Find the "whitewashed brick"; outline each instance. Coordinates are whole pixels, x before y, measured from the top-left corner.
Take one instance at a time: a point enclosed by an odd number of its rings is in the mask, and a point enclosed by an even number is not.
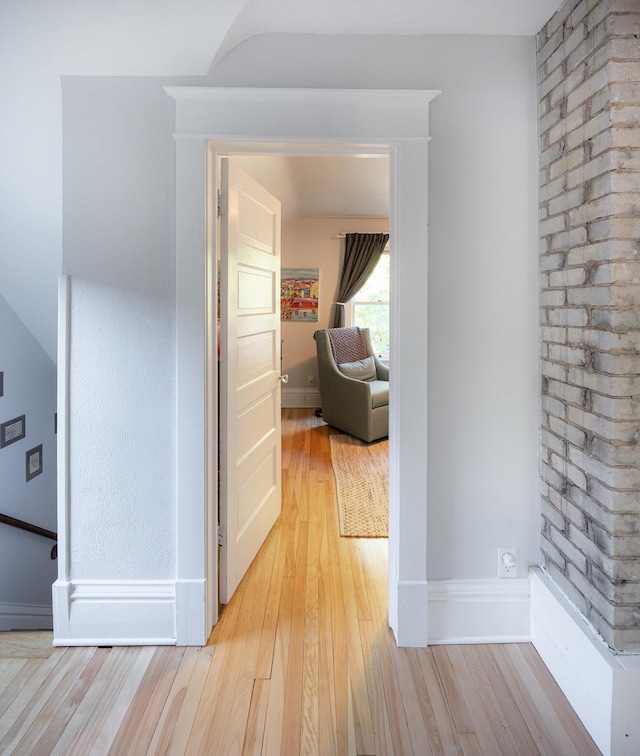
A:
[[[640,467],[640,446],[632,446],[625,444],[612,444],[606,440],[595,437],[592,442],[591,449],[592,454],[606,464],[612,466],[633,466]],[[640,528],[640,523],[636,523],[637,527]]]
[[[630,376],[614,375],[608,375],[579,368],[570,367],[565,371],[566,379],[569,383],[596,391],[604,395],[615,396],[632,396],[640,394],[640,374]]]
[[[564,289],[549,289],[540,293],[540,304],[544,307],[560,307],[566,304],[566,295]]]
[[[600,437],[613,441],[618,441],[624,443],[635,443],[635,439],[640,435],[640,426],[637,422],[629,421],[620,421],[600,416],[579,407],[568,405],[566,409],[566,418],[569,423]]]
[[[585,187],[581,186],[569,192],[565,192],[554,198],[549,201],[547,207],[550,215],[555,215],[572,209],[582,204],[585,200]]]
[[[567,150],[574,149],[580,145],[583,145],[595,136],[604,132],[611,127],[611,115],[609,110],[605,110],[591,118],[587,120],[584,118],[577,128],[566,136],[565,142]],[[574,112],[580,112],[581,109]]]
[[[553,326],[551,327],[546,326],[541,328],[541,335],[542,341],[563,344],[567,342],[567,329],[562,327]]]
[[[640,284],[640,262],[627,262],[623,263],[604,263],[596,267],[591,279],[593,285],[604,284],[627,283],[636,283]]]
[[[564,571],[566,568],[566,559],[562,554],[551,542],[544,534],[541,534],[540,539],[540,547],[542,554],[555,563],[558,567],[560,569]]]
[[[567,292],[567,300],[570,305],[581,305],[598,306],[611,304],[613,300],[613,295],[609,288],[604,286],[590,286],[586,287],[569,289]]]
[[[572,210],[569,215],[570,226],[581,226],[592,221],[612,215],[612,196],[608,194],[594,201],[588,202],[577,208]]]
[[[572,189],[585,183],[600,175],[613,169],[613,163],[615,154],[611,152],[607,152],[600,155],[575,169],[568,172],[566,177],[567,187]]]
[[[583,165],[586,159],[585,147],[581,145],[570,151],[565,151],[560,158],[549,165],[549,174],[551,181],[559,176],[564,175],[569,171]]]
[[[588,321],[588,314],[586,309],[578,308],[568,308],[566,309],[555,309],[549,311],[549,320],[552,325],[571,327],[587,326]]]
[[[593,366],[595,371],[602,373],[607,373],[612,376],[638,376],[638,357],[633,355],[623,354],[613,354],[605,352],[594,352],[593,357]]]
[[[552,252],[556,250],[570,250],[573,248],[587,243],[588,239],[587,227],[578,227],[565,232],[560,232],[549,237],[549,245]]]
[[[550,535],[551,543],[558,548],[558,550],[582,572],[586,572],[587,566],[586,556],[574,546],[572,542],[563,534],[554,528],[550,528]]]
[[[640,217],[621,218],[617,217],[594,222],[589,225],[588,234],[589,241],[595,241],[617,237],[623,237],[636,239],[640,237]]]
[[[565,259],[564,254],[560,253],[553,254],[543,255],[540,262],[540,266],[542,271],[547,271],[557,269],[563,267]]]
[[[583,448],[586,444],[587,435],[584,429],[568,423],[559,417],[549,416],[549,428],[557,435],[566,440],[570,443],[579,447]]]
[[[561,176],[556,179],[557,180],[551,181],[546,180],[541,187],[539,191],[539,198],[541,202],[545,202],[552,198],[556,197],[563,193],[566,189],[566,176]]]
[[[567,380],[568,371],[566,367],[546,360],[541,360],[541,372],[543,376],[560,380]]]
[[[601,395],[593,392],[591,396],[592,403],[591,407],[594,412],[600,415],[616,420],[635,421],[640,420],[640,398],[615,398]]]
[[[566,444],[562,439],[543,429],[541,432],[541,441],[545,449],[555,451],[558,455],[563,456],[567,455]]]
[[[619,513],[640,515],[640,498],[636,492],[626,492],[615,490],[604,485],[595,479],[590,480],[589,492],[593,499],[600,503],[602,506]]]
[[[542,534],[539,557],[546,570],[610,644],[623,643],[640,650],[640,625],[636,609],[640,602],[640,142],[640,52],[635,34],[640,28],[639,0],[569,0],[537,37],[540,92],[539,129],[542,154],[540,163],[541,273],[541,343],[542,365],[541,450]]]
[[[547,393],[551,396],[559,399],[566,403],[571,403],[582,407],[585,406],[585,389],[556,381],[548,380]]]
[[[601,310],[593,309],[591,312],[591,324],[597,328],[608,328],[615,331],[626,331],[630,329],[640,329],[640,311],[635,309],[625,310],[605,309]]]
[[[580,286],[586,283],[587,274],[585,268],[566,268],[561,271],[554,272],[550,274],[550,286],[555,287],[567,287]]]
[[[585,350],[579,348],[549,344],[549,355],[550,359],[570,365],[584,365],[586,362]]]
[[[637,356],[636,366],[640,367],[640,331],[628,331],[624,333],[602,330],[586,329],[581,331],[583,344],[605,351],[631,352]]]
[[[568,95],[567,100],[567,112],[572,110],[600,91],[604,87],[609,83],[609,75],[606,68],[597,71]]]

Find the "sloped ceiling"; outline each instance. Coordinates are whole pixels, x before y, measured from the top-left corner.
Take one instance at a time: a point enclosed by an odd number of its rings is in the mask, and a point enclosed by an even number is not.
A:
[[[434,34],[535,35],[564,0],[134,0],[59,0],[55,4],[45,0],[26,0],[25,5],[33,6],[34,26],[44,25],[56,38],[55,54],[58,72],[64,75],[203,75],[242,40],[264,33],[423,35]],[[5,7],[0,16],[11,11]]]

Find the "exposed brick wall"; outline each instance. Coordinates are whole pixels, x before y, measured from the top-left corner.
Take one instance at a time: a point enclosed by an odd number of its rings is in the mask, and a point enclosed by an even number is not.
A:
[[[640,651],[640,0],[568,0],[538,35],[540,170],[541,350],[542,394],[541,433],[541,564],[615,651]]]

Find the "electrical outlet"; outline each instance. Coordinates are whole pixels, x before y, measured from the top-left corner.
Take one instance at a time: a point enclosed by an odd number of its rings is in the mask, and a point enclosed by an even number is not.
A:
[[[307,385],[310,386],[314,386],[315,384],[315,376],[313,375],[309,375],[307,381]]]
[[[498,547],[498,578],[517,578],[517,549],[510,547]]]

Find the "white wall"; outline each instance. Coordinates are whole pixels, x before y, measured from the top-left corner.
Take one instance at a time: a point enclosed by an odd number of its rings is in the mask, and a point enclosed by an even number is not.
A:
[[[64,137],[64,266],[71,279],[70,427],[70,578],[131,580],[172,578],[175,570],[175,208],[174,145],[171,131],[173,104],[155,80],[63,79]]]
[[[319,387],[316,351],[313,335],[316,330],[333,327],[334,305],[336,300],[344,252],[344,239],[336,238],[339,233],[368,232],[388,232],[389,223],[387,219],[358,218],[295,219],[282,228],[282,267],[319,268],[319,318],[317,323],[297,323],[285,321],[281,323],[281,337],[284,341],[282,351],[283,358],[282,365],[283,372],[290,374],[287,389],[306,388],[308,376],[314,375],[315,387]]]
[[[56,439],[54,431],[54,415],[56,411],[56,370],[55,365],[4,299],[0,296],[0,369],[3,374],[3,394],[0,398],[0,424],[25,414],[26,437],[0,449],[0,512],[49,530],[56,532]],[[50,557],[53,541],[0,523],[0,630],[36,627],[51,627],[51,587],[56,575],[56,563]],[[42,444],[42,473],[26,482],[26,452]]]
[[[532,38],[328,38],[273,35],[249,40],[225,58],[207,83],[225,85],[442,89],[431,107],[430,186],[429,329],[428,333],[430,405],[428,566],[430,580],[495,577],[498,545],[519,548],[521,578],[537,556],[537,308],[535,74]],[[165,579],[175,572],[175,374],[173,222],[174,162],[172,105],[160,87],[169,80],[82,78],[63,81],[65,267],[72,279],[71,488],[71,566],[74,579]]]
[[[430,108],[429,223],[429,501],[428,575],[430,579],[489,578],[497,575],[497,546],[517,547],[519,556],[518,577],[526,577],[528,566],[537,563],[537,406],[538,402],[537,265],[537,162],[535,50],[533,39],[520,37],[323,37],[311,35],[266,35],[249,39],[232,51],[212,72],[211,83],[228,86],[425,88],[442,90]]]
[[[59,79],[54,63],[54,13],[52,7],[35,6],[33,0],[0,4],[0,98],[3,114],[0,120],[0,292],[52,359],[56,360],[56,338],[57,276],[60,271],[62,250],[62,160],[61,156],[62,116]]]

